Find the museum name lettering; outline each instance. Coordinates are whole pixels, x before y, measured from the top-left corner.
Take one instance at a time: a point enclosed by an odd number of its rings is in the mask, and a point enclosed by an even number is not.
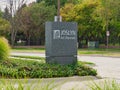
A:
[[[61,30],[61,35],[62,35],[75,36],[76,34],[76,32],[72,30]]]
[[[53,33],[53,39],[64,39],[71,40],[76,38],[76,31],[74,30],[54,30]]]

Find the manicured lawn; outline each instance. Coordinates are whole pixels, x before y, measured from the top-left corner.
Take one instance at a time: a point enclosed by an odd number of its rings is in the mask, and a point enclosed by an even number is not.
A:
[[[28,59],[36,59],[41,60],[45,60],[45,58],[37,56],[22,56],[12,55],[11,57],[17,58]]]
[[[17,52],[39,52],[44,53],[45,51],[45,49],[43,48],[13,48],[12,51]]]
[[[78,49],[78,54],[81,55],[96,55],[109,56],[114,56],[118,57],[119,56],[120,58],[120,49]],[[32,52],[41,53],[45,53],[45,49],[43,48],[16,48],[12,49],[12,52]]]
[[[120,49],[79,49],[78,52],[79,56],[80,54],[89,55],[97,55],[110,56],[120,56]]]

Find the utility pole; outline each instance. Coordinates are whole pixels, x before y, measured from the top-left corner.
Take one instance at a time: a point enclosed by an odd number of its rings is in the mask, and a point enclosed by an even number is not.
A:
[[[57,14],[57,18],[59,22],[60,20],[60,0],[58,0],[58,5]]]

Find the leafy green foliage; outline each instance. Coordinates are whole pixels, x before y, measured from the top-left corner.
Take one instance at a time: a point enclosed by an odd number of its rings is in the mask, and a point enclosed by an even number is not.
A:
[[[87,66],[83,66],[85,65],[81,63],[77,63],[76,65],[65,65],[51,64],[47,64],[43,62],[33,61],[29,61],[17,59],[13,59],[13,60],[6,61],[2,61],[0,64],[0,75],[1,77],[10,78],[45,78],[60,77],[67,77],[71,76],[76,75],[82,76],[91,75],[95,76],[97,74],[95,70]]]
[[[1,18],[3,14],[0,9],[0,16]]]
[[[120,18],[119,20],[120,4],[120,0],[88,0],[82,0],[82,2],[74,5],[75,4],[72,4],[66,3],[65,6],[61,8],[61,16],[63,17],[63,21],[74,21],[78,23],[78,38],[80,46],[84,41],[86,46],[87,44],[87,42],[90,41],[97,41],[101,42],[105,44],[106,40],[106,31],[109,30],[110,32],[110,41],[112,44],[119,43],[120,39],[120,31],[119,26]]]
[[[10,28],[10,24],[7,20],[0,18],[0,36],[8,36],[5,34],[8,34],[11,27]]]
[[[61,2],[61,15],[63,19],[63,21],[74,21],[78,23],[78,38],[80,45],[82,44],[87,45],[87,42],[90,40],[94,41],[98,41],[103,44],[104,43],[105,45],[106,39],[106,30],[109,30],[110,32],[109,42],[113,44],[114,46],[115,44],[119,45],[120,41],[120,0],[60,0]],[[13,21],[14,23],[14,25],[12,25],[12,29],[14,27],[15,32],[13,33],[17,34],[16,33],[18,34],[16,38],[17,39],[14,39],[16,35],[14,35],[13,40],[17,40],[16,41],[20,39],[25,40],[27,40],[27,42],[29,45],[31,41],[33,45],[33,43],[38,45],[40,44],[44,45],[45,34],[44,29],[44,25],[46,21],[53,21],[54,16],[56,15],[57,10],[57,0],[37,0],[37,3],[33,3],[28,6],[24,5],[19,8],[16,12],[15,16],[12,19],[8,8],[5,8],[5,12],[4,13],[0,11],[0,35],[9,35],[8,37],[10,37],[10,34],[12,31],[10,33],[10,24],[5,20]],[[1,18],[3,17],[6,19],[6,20],[3,19]]]
[[[57,1],[59,0],[37,0],[37,3],[45,2],[47,6],[49,6],[54,5],[56,8],[57,10]],[[75,4],[81,1],[82,0],[60,0],[61,7],[65,5],[65,3],[71,3]]]
[[[28,7],[23,8],[20,14],[21,14],[20,21],[21,21],[21,25],[20,26],[22,31],[26,37],[28,45],[30,44],[30,40],[32,39],[37,40],[39,41],[41,38],[43,41],[45,36],[44,31],[44,26],[46,21],[50,21],[54,19],[53,18],[55,13],[55,7],[53,6],[46,6],[44,2],[39,3],[35,4],[34,4]]]
[[[10,47],[7,40],[3,37],[0,37],[0,60],[4,60],[8,58],[9,56]]]
[[[76,21],[78,24],[78,34],[80,39],[96,40],[99,38],[102,33],[101,34],[102,27],[101,29],[102,25],[101,27],[101,21],[95,19],[95,17],[96,17],[94,13],[99,4],[98,2],[91,0],[86,0],[88,1],[84,1],[81,3],[76,5],[70,4],[66,4],[65,7],[64,6],[61,10],[61,14],[63,18],[63,20],[68,21]]]

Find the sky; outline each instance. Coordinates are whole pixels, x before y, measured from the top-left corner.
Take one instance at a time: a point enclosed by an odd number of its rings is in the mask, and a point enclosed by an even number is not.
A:
[[[0,10],[1,8],[2,12],[7,5],[7,1],[9,0],[0,0]],[[37,1],[35,0],[27,0],[27,4],[31,3],[32,2]],[[16,1],[17,1],[18,0],[16,0]]]

